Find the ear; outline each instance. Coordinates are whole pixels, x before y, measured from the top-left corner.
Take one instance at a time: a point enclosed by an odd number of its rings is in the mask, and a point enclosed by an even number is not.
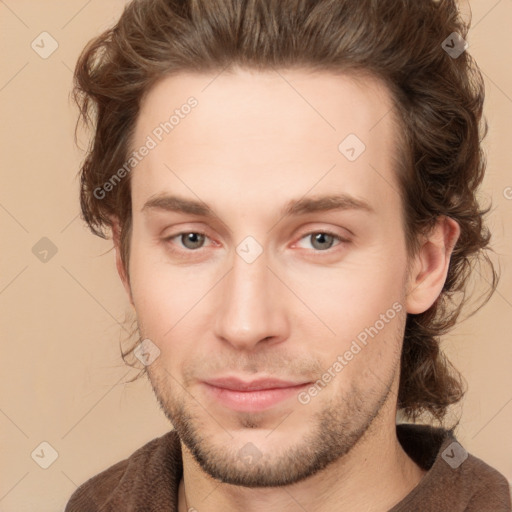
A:
[[[117,217],[111,217],[112,227],[112,231],[115,253],[116,261],[116,265],[119,276],[128,295],[131,304],[133,305],[133,301],[129,279],[127,271],[121,257],[121,232],[119,220]]]
[[[409,275],[406,302],[406,313],[417,314],[422,313],[431,307],[440,294],[445,283],[452,253],[460,234],[460,228],[457,222],[448,217],[440,216],[433,230],[423,242],[411,266],[411,271]]]

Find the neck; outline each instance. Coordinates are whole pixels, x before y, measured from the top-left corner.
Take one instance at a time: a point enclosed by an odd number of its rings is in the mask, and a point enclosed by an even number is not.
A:
[[[182,445],[184,475],[179,487],[179,512],[208,509],[209,512],[234,512],[242,509],[248,512],[271,512],[275,511],[294,512],[299,508],[321,512],[340,510],[344,512],[359,512],[363,510],[370,512],[385,512],[403,499],[419,482],[425,473],[404,451],[396,436],[396,427],[393,423],[390,428],[374,425],[365,434],[350,452],[321,471],[307,479],[288,486],[268,488],[248,488],[222,483],[212,478],[201,469],[186,447]]]

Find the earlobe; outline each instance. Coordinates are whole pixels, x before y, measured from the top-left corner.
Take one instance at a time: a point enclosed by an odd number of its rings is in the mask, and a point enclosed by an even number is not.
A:
[[[460,228],[457,222],[448,217],[442,216],[438,219],[435,227],[423,243],[411,267],[411,271],[409,276],[406,300],[406,313],[417,314],[422,313],[431,307],[442,291],[447,276],[452,253],[460,234]]]
[[[112,234],[114,245],[116,262],[116,266],[119,276],[128,295],[131,304],[133,305],[133,302],[129,280],[124,263],[123,263],[121,255],[121,231],[119,221],[117,217],[111,217],[112,227]]]

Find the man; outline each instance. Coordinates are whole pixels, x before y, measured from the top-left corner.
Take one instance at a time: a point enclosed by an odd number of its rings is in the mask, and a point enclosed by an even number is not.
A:
[[[116,27],[89,43],[77,65],[75,94],[83,116],[95,118],[95,139],[82,168],[82,215],[97,235],[112,229],[118,271],[137,316],[139,339],[123,357],[133,353],[142,363],[161,406],[175,429],[83,484],[71,498],[65,511],[358,511],[510,511],[508,481],[500,473],[464,450],[450,428],[422,423],[397,424],[397,413],[412,421],[425,417],[442,422],[448,408],[464,395],[460,377],[439,352],[439,336],[454,324],[462,304],[455,293],[464,289],[469,261],[483,254],[490,237],[475,197],[484,169],[479,133],[484,93],[481,77],[463,45],[467,27],[460,21],[454,1],[338,0],[299,1],[273,0],[136,0],[127,6]]]

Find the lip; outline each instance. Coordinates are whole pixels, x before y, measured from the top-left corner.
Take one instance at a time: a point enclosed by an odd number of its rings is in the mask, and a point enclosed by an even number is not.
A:
[[[219,403],[233,410],[244,412],[255,412],[264,410],[276,405],[281,402],[294,396],[302,389],[310,385],[310,382],[295,382],[269,378],[263,378],[251,381],[246,381],[233,377],[225,377],[227,378],[216,379],[203,382],[207,393]]]
[[[280,388],[287,388],[305,384],[304,382],[289,381],[272,378],[261,378],[250,381],[245,381],[236,377],[225,377],[206,381],[205,382],[209,385],[234,391],[249,391],[266,390]]]

